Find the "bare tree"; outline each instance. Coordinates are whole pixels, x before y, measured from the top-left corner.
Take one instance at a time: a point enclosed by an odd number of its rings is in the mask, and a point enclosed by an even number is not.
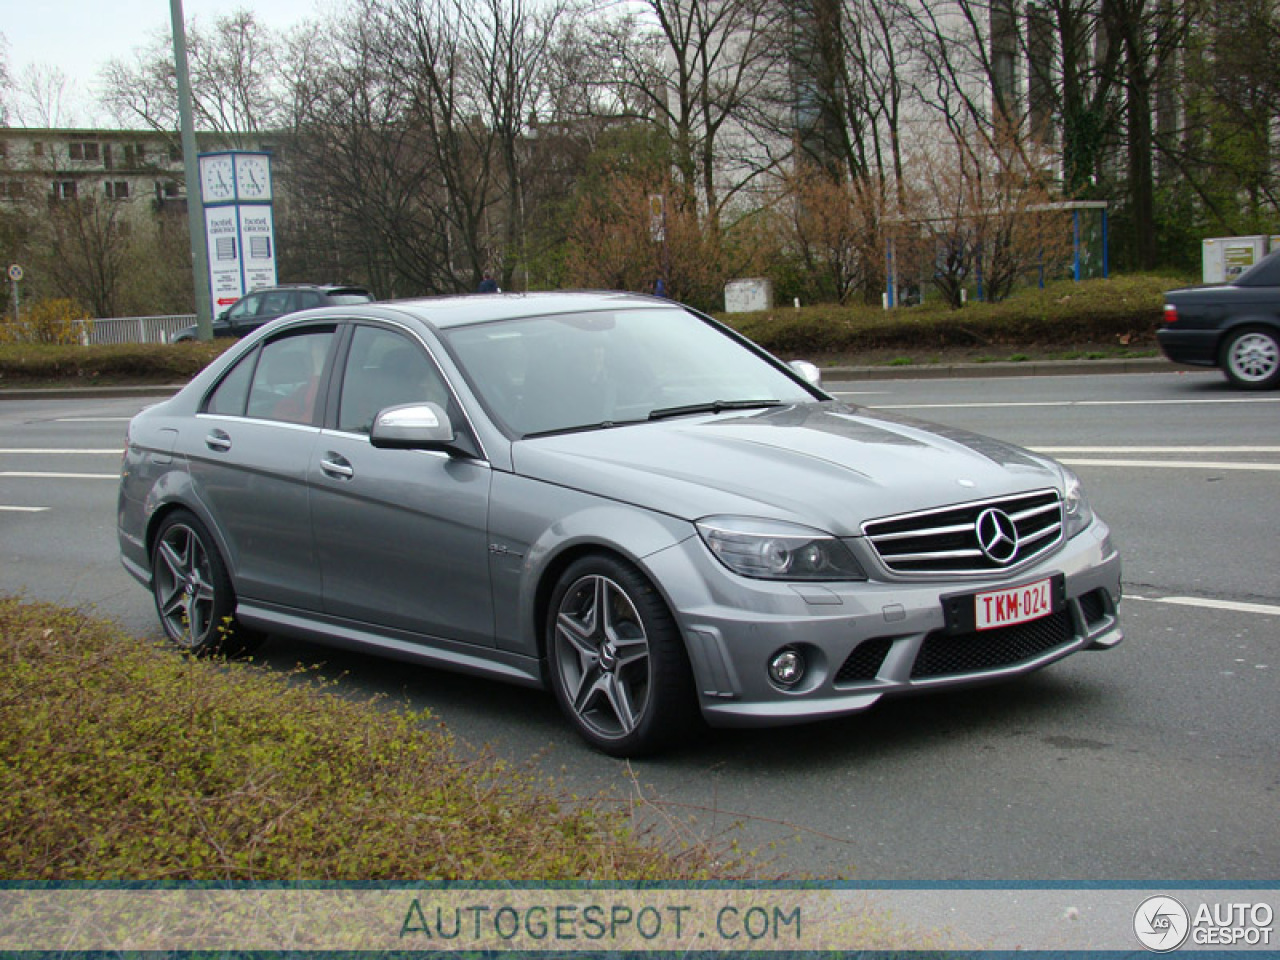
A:
[[[100,196],[85,196],[57,200],[51,204],[46,225],[47,255],[44,259],[44,268],[59,290],[77,301],[96,317],[118,316],[127,268],[132,256],[131,230],[124,211],[126,205]]]
[[[230,147],[245,147],[244,136],[282,125],[284,93],[278,56],[279,40],[246,9],[215,19],[212,29],[206,30],[193,20],[186,29],[194,118],[196,129],[218,132]],[[135,51],[131,62],[112,60],[103,70],[104,102],[121,126],[132,126],[140,122],[153,129],[170,133],[178,130],[178,100],[171,36],[167,28],[153,33],[150,42]]]
[[[710,230],[718,229],[723,213],[791,151],[790,137],[779,140],[773,109],[781,100],[779,88],[787,85],[785,46],[777,39],[789,36],[789,17],[784,6],[767,0],[646,0],[632,9],[597,20],[588,26],[594,39],[587,81],[597,115],[652,124],[669,143],[671,164],[677,173],[675,188],[686,193],[681,202],[693,209],[702,206]]]

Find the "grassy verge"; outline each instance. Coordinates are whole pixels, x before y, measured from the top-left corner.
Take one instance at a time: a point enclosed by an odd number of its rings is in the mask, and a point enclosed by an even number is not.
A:
[[[589,802],[564,803],[531,776],[490,759],[462,761],[447,734],[428,715],[345,699],[311,681],[300,683],[247,664],[196,661],[124,636],[111,626],[64,609],[0,597],[0,874],[7,882],[348,885],[375,882],[548,885],[582,883],[628,886],[732,879],[741,872],[697,845],[678,851],[643,842],[616,810]]]

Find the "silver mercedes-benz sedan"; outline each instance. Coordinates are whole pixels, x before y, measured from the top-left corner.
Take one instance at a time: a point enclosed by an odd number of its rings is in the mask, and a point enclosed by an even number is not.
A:
[[[448,298],[324,308],[277,320],[228,351],[171,399],[142,412],[130,424],[117,508],[123,565],[152,590],[166,635],[193,654],[242,654],[268,633],[289,634],[522,684],[549,687],[582,737],[608,754],[631,756],[660,749],[695,726],[780,724],[846,715],[886,697],[1021,676],[1077,651],[1119,643],[1120,557],[1070,471],[1051,460],[999,441],[851,406],[824,394],[811,367],[786,365],[715,321],[669,301],[629,294],[552,293]]]

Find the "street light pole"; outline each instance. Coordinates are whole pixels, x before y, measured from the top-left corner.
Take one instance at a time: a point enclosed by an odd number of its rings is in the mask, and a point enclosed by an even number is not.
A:
[[[193,278],[197,316],[197,338],[203,341],[212,341],[212,311],[204,217],[199,178],[197,146],[194,128],[182,0],[170,0],[175,67],[178,92],[182,150],[186,188],[188,225],[193,266]]]

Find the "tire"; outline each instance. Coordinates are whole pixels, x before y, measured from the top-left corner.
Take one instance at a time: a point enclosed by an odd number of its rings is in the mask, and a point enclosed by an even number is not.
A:
[[[546,628],[546,648],[552,687],[563,711],[587,743],[614,757],[635,757],[656,752],[700,723],[690,666],[679,630],[660,595],[637,569],[609,555],[593,554],[575,561],[561,575],[552,594]]]
[[[1273,388],[1280,385],[1280,337],[1275,330],[1262,327],[1245,327],[1231,333],[1223,346],[1221,356],[1221,366],[1229,381],[1240,388],[1257,390]]]
[[[158,530],[152,552],[152,586],[157,612],[168,639],[178,647],[196,656],[243,656],[261,644],[262,636],[239,625],[234,618],[236,601],[233,587],[225,565],[208,530],[198,518],[186,510],[178,510],[167,516]]]

